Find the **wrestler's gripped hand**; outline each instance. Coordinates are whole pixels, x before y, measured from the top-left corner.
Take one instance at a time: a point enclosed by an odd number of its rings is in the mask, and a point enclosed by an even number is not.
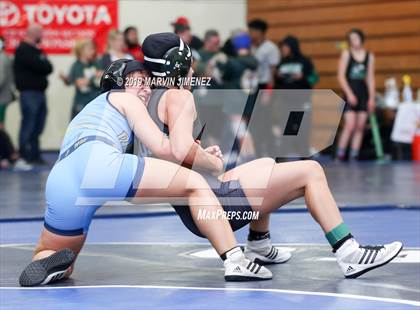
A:
[[[219,158],[223,160],[223,155],[219,146],[217,145],[212,145],[214,146],[207,147],[204,151],[218,157]],[[201,145],[201,141],[199,140],[195,140],[195,144],[196,143],[199,145]]]
[[[212,155],[216,157],[214,163],[215,163],[215,167],[214,172],[213,170],[214,175],[218,175],[224,171],[224,166],[223,155],[221,151],[219,146],[215,145],[214,146],[206,147],[208,148],[204,149],[205,152]]]
[[[203,150],[208,153],[218,157],[219,158],[223,160],[223,155],[221,151],[219,146],[218,145],[214,145],[207,148]]]

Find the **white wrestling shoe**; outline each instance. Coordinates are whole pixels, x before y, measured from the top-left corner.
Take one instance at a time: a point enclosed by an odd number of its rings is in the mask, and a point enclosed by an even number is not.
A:
[[[242,251],[238,246],[227,253],[227,257],[224,261],[225,273],[224,277],[226,281],[255,281],[268,280],[272,279],[272,273],[266,268],[256,263],[252,262],[245,257]]]
[[[338,263],[346,278],[356,278],[369,271],[382,266],[388,263],[396,257],[403,248],[402,242],[395,242],[379,246],[360,246],[354,238],[348,240],[337,250],[335,254]]]
[[[291,252],[284,249],[274,247],[271,242],[271,238],[266,238],[261,240],[257,240],[249,241],[248,239],[245,249],[245,256],[250,260],[261,265],[276,264],[284,263],[288,261],[291,257]]]

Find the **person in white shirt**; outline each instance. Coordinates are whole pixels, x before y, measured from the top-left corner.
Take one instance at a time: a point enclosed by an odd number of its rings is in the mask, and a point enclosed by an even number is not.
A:
[[[266,34],[268,29],[268,24],[264,21],[260,19],[254,19],[248,23],[248,28],[252,43],[252,47],[251,51],[258,61],[257,73],[258,81],[258,92],[249,97],[244,113],[247,119],[251,119],[251,113],[253,118],[250,128],[251,134],[257,138],[255,148],[257,151],[257,156],[266,156],[271,152],[270,150],[273,146],[272,142],[274,139],[272,131],[272,106],[270,100],[269,91],[264,91],[258,96],[259,91],[273,88],[274,75],[276,68],[280,61],[280,55],[278,47],[271,41],[266,38]],[[259,99],[258,104],[256,104],[257,96]]]
[[[256,19],[249,22],[248,25],[249,32],[252,42],[252,51],[254,55],[259,61],[258,72],[258,76],[260,88],[264,89],[271,85],[273,81],[274,72],[276,67],[280,61],[280,54],[277,46],[271,41],[266,38],[266,34],[268,27],[267,23],[264,20]]]

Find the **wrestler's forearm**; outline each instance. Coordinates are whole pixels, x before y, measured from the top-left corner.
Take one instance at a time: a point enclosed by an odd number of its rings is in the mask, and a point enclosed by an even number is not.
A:
[[[215,156],[204,151],[199,144],[193,143],[190,148],[188,152],[184,155],[176,154],[175,156],[171,149],[171,148],[162,147],[158,153],[154,152],[153,154],[158,158],[169,161],[174,162],[190,169],[194,168],[196,170],[203,170],[209,172],[220,172],[222,166],[219,159]]]
[[[155,152],[154,155],[159,158],[162,159],[169,161],[175,162],[179,162],[172,152],[172,149],[170,144],[170,140],[166,138],[164,138],[162,142],[162,146],[159,150],[158,148],[158,153]]]

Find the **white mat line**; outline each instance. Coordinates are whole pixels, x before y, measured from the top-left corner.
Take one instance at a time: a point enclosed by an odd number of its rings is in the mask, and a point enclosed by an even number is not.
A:
[[[206,245],[211,247],[209,242],[203,240],[203,242],[134,242],[86,242],[85,245]],[[273,243],[273,245],[278,246],[308,246],[327,247],[331,247],[326,243]],[[30,246],[35,246],[35,243],[12,243],[8,244],[0,244],[0,248],[3,247],[7,247]],[[403,250],[420,250],[420,247],[408,247],[404,246]],[[238,245],[243,246],[246,244],[244,243],[238,243]]]

